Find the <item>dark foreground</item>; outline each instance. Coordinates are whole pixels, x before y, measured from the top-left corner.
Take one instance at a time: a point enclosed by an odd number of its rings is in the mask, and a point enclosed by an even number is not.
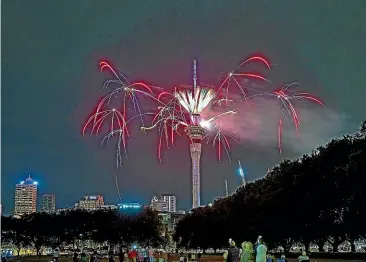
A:
[[[366,261],[366,254],[356,254],[355,258],[351,258],[351,257],[347,259],[343,258],[319,258],[315,256],[311,257],[311,261],[324,262],[362,262]],[[29,261],[52,261],[52,257],[51,256],[47,256],[37,257],[33,256],[29,257],[28,256],[24,257],[14,258],[8,261],[18,262]],[[201,261],[208,262],[224,262],[222,255],[202,255],[201,260]],[[170,259],[165,262],[179,262],[179,256],[172,255]],[[66,262],[72,262],[72,260],[65,256],[64,258],[63,256],[59,258],[59,261]],[[295,258],[287,258],[288,262],[297,262],[299,261]],[[108,259],[104,259],[101,261],[105,262],[108,262]],[[117,257],[116,258],[116,262],[119,261]],[[192,261],[198,261],[196,260],[192,260]],[[345,255],[348,256],[349,254]]]

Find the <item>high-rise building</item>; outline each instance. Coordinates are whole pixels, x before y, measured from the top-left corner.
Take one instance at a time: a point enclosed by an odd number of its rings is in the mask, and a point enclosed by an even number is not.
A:
[[[24,181],[22,181],[18,184],[16,184],[15,195],[15,204],[14,215],[16,216],[20,216],[24,214],[36,213],[37,201],[37,188],[38,182],[33,180],[29,174],[29,177]]]
[[[56,211],[55,202],[56,202],[55,195],[53,194],[43,194],[41,198],[41,212],[52,213]]]
[[[84,196],[84,199],[79,201],[78,205],[76,206],[80,209],[88,210],[90,211],[98,209],[104,206],[104,200],[103,196],[99,195],[86,195],[88,196]]]
[[[159,196],[160,197],[154,196],[151,201],[151,206],[154,210],[161,211],[172,212],[176,212],[176,198],[174,195],[168,194],[163,194]]]

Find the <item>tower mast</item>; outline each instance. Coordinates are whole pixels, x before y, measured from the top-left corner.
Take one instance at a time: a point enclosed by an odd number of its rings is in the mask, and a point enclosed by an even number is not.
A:
[[[239,173],[242,180],[242,184],[244,188],[246,185],[246,181],[244,172],[242,167],[241,164],[240,160],[238,160],[239,168]]]
[[[200,115],[191,115],[192,120],[192,124],[188,126],[185,130],[190,138],[190,149],[192,165],[192,208],[196,208],[200,206],[200,161],[202,146],[202,140],[204,136],[205,131],[199,124]],[[194,99],[195,97],[194,91],[195,92],[197,88],[197,62],[194,58],[193,63],[193,86],[192,91]]]
[[[226,197],[230,196],[229,195],[228,190],[228,184],[226,179],[225,181],[225,189]]]
[[[194,92],[197,87],[197,61],[195,58],[193,61],[193,90]]]

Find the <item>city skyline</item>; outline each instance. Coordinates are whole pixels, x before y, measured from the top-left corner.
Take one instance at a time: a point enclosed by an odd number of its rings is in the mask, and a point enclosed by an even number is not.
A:
[[[32,210],[27,213],[39,212],[52,213],[61,210],[78,208],[86,210],[93,210],[104,207],[105,208],[112,207],[116,208],[121,205],[138,204],[144,206],[149,206],[158,211],[176,212],[178,210],[176,205],[177,201],[176,197],[174,195],[166,193],[161,193],[157,196],[153,196],[151,200],[145,203],[129,201],[115,202],[105,202],[103,194],[83,194],[76,200],[64,206],[56,205],[56,195],[53,193],[41,193],[38,189],[39,182],[34,180],[33,179],[31,174],[23,180],[20,180],[15,186],[15,196],[17,196],[17,192],[24,188],[26,186],[32,186],[32,191],[35,189],[35,194],[32,192],[31,198],[35,196],[35,200],[32,206]],[[22,215],[21,211],[16,211],[15,207],[16,205],[19,198],[24,198],[23,193],[22,196],[15,197],[13,204],[13,208],[11,213],[1,213],[6,216],[12,215]],[[152,203],[155,198],[161,204],[158,208],[154,207]],[[24,197],[28,199],[30,197],[26,196]]]
[[[189,209],[191,205],[191,185],[190,154],[186,139],[178,137],[173,150],[164,150],[161,165],[156,156],[157,134],[143,134],[137,124],[132,123],[127,156],[121,169],[115,169],[114,146],[99,148],[99,138],[84,139],[80,134],[81,128],[95,102],[102,95],[101,86],[107,77],[99,73],[97,66],[101,58],[110,61],[132,80],[140,80],[153,85],[169,89],[177,85],[191,83],[191,60],[196,57],[200,66],[199,77],[200,81],[217,87],[223,74],[250,54],[261,53],[271,62],[274,69],[268,74],[274,88],[293,80],[300,82],[300,90],[305,90],[323,98],[327,106],[323,109],[309,107],[299,110],[302,121],[299,140],[288,125],[285,129],[282,154],[277,154],[276,127],[272,122],[272,108],[260,108],[267,113],[261,124],[243,108],[243,121],[240,126],[243,136],[238,144],[232,143],[232,164],[226,158],[217,164],[215,150],[205,146],[201,161],[201,203],[206,204],[219,196],[225,196],[224,181],[228,180],[229,188],[236,188],[241,182],[237,172],[237,158],[241,161],[248,182],[265,175],[267,169],[285,158],[293,158],[309,152],[334,137],[356,131],[364,118],[363,99],[366,95],[362,88],[364,65],[363,61],[365,36],[357,34],[366,30],[366,25],[359,20],[363,10],[360,6],[322,1],[309,10],[308,3],[288,1],[246,3],[242,1],[233,1],[231,5],[223,2],[202,1],[189,3],[153,1],[140,5],[136,3],[123,4],[119,1],[105,3],[28,1],[8,1],[3,3],[2,60],[2,198],[3,214],[13,214],[14,186],[24,176],[30,173],[39,181],[38,191],[55,193],[59,207],[70,205],[86,193],[104,195],[106,202],[115,203],[119,201],[115,185],[115,175],[123,198],[129,202],[148,203],[154,192],[171,191],[179,200],[179,208]]]

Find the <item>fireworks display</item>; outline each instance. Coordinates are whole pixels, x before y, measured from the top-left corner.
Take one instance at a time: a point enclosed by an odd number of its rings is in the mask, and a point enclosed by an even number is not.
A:
[[[238,88],[242,99],[246,102],[257,95],[273,97],[279,100],[279,109],[281,113],[278,122],[278,146],[280,153],[282,149],[282,135],[283,123],[287,113],[290,117],[298,135],[299,135],[300,121],[296,108],[293,103],[295,100],[306,101],[312,101],[320,105],[324,105],[322,101],[308,93],[300,92],[293,92],[294,88],[300,85],[296,82],[286,85],[271,92],[248,94],[247,87],[242,82],[243,78],[255,81],[270,81],[263,76],[255,73],[242,71],[244,66],[249,63],[256,62],[262,64],[266,69],[271,69],[270,63],[265,58],[258,56],[252,56],[242,62],[228,74],[217,89],[202,87],[198,86],[195,69],[193,79],[193,86],[175,87],[171,93],[141,82],[130,83],[122,73],[114,69],[112,65],[105,61],[100,62],[101,71],[108,70],[115,78],[104,82],[103,89],[113,87],[109,94],[102,98],[82,129],[83,136],[87,131],[98,135],[108,125],[108,131],[101,141],[101,145],[108,143],[109,139],[113,137],[117,137],[117,166],[122,166],[122,155],[127,153],[127,140],[129,136],[128,124],[134,119],[138,118],[141,123],[141,130],[146,131],[156,128],[159,135],[158,148],[158,159],[162,160],[162,148],[164,143],[167,148],[174,144],[175,134],[182,135],[186,127],[197,125],[204,129],[204,138],[218,148],[218,158],[220,162],[222,148],[229,155],[230,146],[229,138],[239,141],[237,137],[233,134],[223,132],[214,122],[222,116],[236,114],[235,105],[239,101],[234,101],[231,95],[231,88]],[[142,112],[139,101],[139,96],[147,97],[155,102],[157,106],[157,111]],[[216,106],[220,107],[222,112],[207,119],[202,118],[202,113]],[[150,126],[146,126],[144,119],[148,115],[154,116]],[[136,113],[131,116],[127,115],[129,102]],[[114,98],[119,101],[120,105],[116,107],[112,106]],[[231,105],[231,109],[227,109],[229,104]],[[196,61],[193,66],[196,68]]]
[[[106,81],[103,86],[104,89],[113,88],[109,93],[99,101],[93,113],[87,120],[82,131],[83,135],[88,132],[96,134],[107,131],[100,144],[106,144],[112,138],[116,138],[117,167],[122,166],[122,156],[127,154],[127,141],[130,134],[128,127],[130,122],[135,119],[139,119],[141,123],[141,130],[145,132],[149,130],[156,129],[159,136],[158,141],[158,159],[162,162],[162,148],[168,148],[174,144],[175,134],[187,136],[191,142],[192,172],[196,174],[196,186],[199,186],[199,160],[201,152],[201,140],[211,141],[213,145],[218,147],[218,160],[221,161],[221,151],[224,150],[230,160],[230,146],[229,139],[238,140],[235,134],[223,131],[217,123],[221,118],[238,114],[234,107],[239,103],[246,103],[253,98],[259,96],[264,96],[278,100],[280,116],[278,122],[278,150],[282,152],[282,134],[283,124],[287,116],[289,116],[299,136],[300,119],[293,101],[311,101],[323,106],[323,102],[309,93],[299,92],[294,92],[294,88],[299,86],[297,82],[285,85],[279,89],[272,91],[249,94],[248,85],[253,82],[266,83],[271,82],[260,74],[249,72],[244,69],[248,63],[259,63],[267,70],[271,70],[270,64],[265,58],[258,56],[252,56],[242,62],[233,70],[227,74],[222,82],[216,90],[211,87],[200,86],[197,82],[197,64],[195,59],[193,63],[193,85],[174,87],[172,93],[140,82],[130,83],[122,73],[116,70],[106,60],[100,63],[101,71],[108,69],[114,78]],[[156,106],[149,112],[142,112],[140,102],[143,97],[153,101]],[[150,125],[145,124],[147,115],[151,117],[152,121]],[[235,87],[240,94],[239,99],[237,94],[232,91]],[[131,106],[135,112],[130,116]],[[195,204],[199,204],[199,196]]]

